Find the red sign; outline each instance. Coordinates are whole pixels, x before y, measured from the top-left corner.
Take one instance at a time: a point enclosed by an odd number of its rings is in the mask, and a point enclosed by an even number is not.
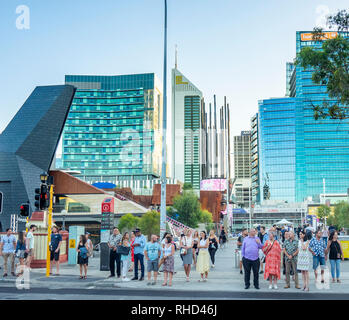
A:
[[[102,213],[114,213],[114,198],[106,198],[102,203],[101,209],[102,207]]]

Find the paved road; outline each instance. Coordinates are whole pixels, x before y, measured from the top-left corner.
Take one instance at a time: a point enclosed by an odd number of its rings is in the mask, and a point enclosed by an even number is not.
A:
[[[1,299],[70,299],[74,300],[87,299],[100,299],[104,300],[119,299],[227,299],[337,299],[349,299],[349,261],[342,262],[342,284],[330,284],[327,277],[325,285],[319,283],[315,284],[313,273],[311,271],[311,284],[309,293],[305,293],[294,288],[294,283],[290,289],[284,289],[285,281],[280,279],[278,290],[269,290],[267,282],[260,277],[260,291],[250,287],[249,291],[244,289],[243,277],[234,266],[233,252],[235,247],[235,243],[229,243],[227,248],[218,250],[216,257],[216,267],[210,271],[207,283],[198,282],[199,274],[193,269],[190,283],[186,282],[181,260],[177,253],[175,268],[176,272],[172,287],[161,287],[162,275],[160,275],[157,286],[146,286],[147,281],[137,281],[123,282],[118,278],[108,279],[108,272],[99,272],[99,257],[91,258],[87,280],[78,280],[79,272],[77,266],[62,265],[61,276],[46,278],[44,269],[34,269],[30,274],[30,289],[17,290],[16,285],[16,279],[12,277],[2,278],[0,282],[0,292]]]

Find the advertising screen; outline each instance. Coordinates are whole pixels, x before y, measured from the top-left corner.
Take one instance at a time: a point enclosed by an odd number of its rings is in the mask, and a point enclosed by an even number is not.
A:
[[[200,190],[203,191],[222,191],[226,190],[226,187],[227,183],[226,179],[209,179],[205,180],[202,180],[200,184]]]

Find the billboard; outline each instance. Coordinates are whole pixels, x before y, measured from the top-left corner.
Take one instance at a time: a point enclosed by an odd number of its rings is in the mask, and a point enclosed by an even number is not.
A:
[[[224,191],[228,188],[226,188],[227,184],[227,180],[225,179],[205,179],[207,180],[202,180],[200,183],[200,190],[203,191]]]
[[[338,32],[324,32],[324,36],[321,37],[321,40],[325,40],[332,39],[336,38],[338,36]],[[302,33],[301,36],[301,41],[313,41],[313,33]]]

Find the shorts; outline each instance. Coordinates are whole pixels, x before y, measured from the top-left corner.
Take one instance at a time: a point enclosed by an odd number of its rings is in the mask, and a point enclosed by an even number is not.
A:
[[[29,249],[29,251],[27,255],[28,256],[33,256],[34,254],[34,249]]]
[[[313,256],[313,270],[316,270],[318,267],[320,263],[320,267],[322,270],[325,269],[326,265],[325,258],[323,257],[317,256]]]
[[[159,259],[154,259],[156,260],[148,260],[147,263],[147,272],[152,272],[152,271],[156,272],[158,271],[158,267]]]
[[[56,250],[51,250],[50,253],[50,261],[56,260],[54,261],[59,261],[60,251],[60,250],[57,252],[54,251]]]

